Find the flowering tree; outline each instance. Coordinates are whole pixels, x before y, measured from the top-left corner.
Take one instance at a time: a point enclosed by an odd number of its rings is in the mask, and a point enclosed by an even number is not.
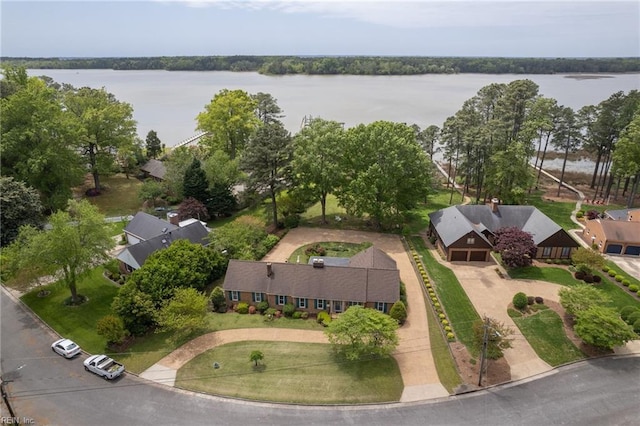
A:
[[[495,234],[496,238],[496,243],[493,250],[500,254],[505,265],[512,268],[522,267],[531,265],[537,251],[537,247],[533,241],[532,235],[515,227],[508,227],[497,230]]]

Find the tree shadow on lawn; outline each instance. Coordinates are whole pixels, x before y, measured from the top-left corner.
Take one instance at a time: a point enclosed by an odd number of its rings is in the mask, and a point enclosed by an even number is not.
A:
[[[333,352],[332,358],[341,371],[349,376],[354,380],[368,380],[375,379],[379,377],[386,377],[395,372],[399,375],[397,363],[393,357],[364,356],[360,359],[356,360],[349,360],[343,355],[337,352]]]

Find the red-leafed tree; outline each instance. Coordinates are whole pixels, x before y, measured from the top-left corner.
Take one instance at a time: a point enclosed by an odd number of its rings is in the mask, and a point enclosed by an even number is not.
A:
[[[532,235],[515,227],[508,227],[497,230],[495,234],[496,238],[496,243],[493,250],[500,254],[505,265],[512,268],[530,266],[536,254],[537,248],[533,240]]]
[[[184,200],[178,207],[178,214],[179,220],[183,220],[191,218],[197,218],[198,220],[205,221],[209,218],[207,207],[201,202],[194,198],[190,197]]]

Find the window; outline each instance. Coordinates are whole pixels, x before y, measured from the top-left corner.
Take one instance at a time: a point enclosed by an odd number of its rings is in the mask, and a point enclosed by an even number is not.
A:
[[[544,247],[543,250],[542,257],[550,257],[551,255],[552,247]]]
[[[571,247],[564,247],[562,248],[561,257],[564,258],[569,258],[571,254]]]
[[[362,303],[355,301],[351,301],[347,302],[347,307],[353,306],[356,305],[362,305]]]
[[[230,291],[230,300],[233,301],[238,301],[239,299],[239,292],[237,291]]]
[[[315,309],[322,310],[326,309],[325,308],[325,300],[321,299],[316,299],[315,304]]]
[[[472,245],[475,244],[475,239],[474,237],[471,237],[467,238],[467,243],[468,245]]]
[[[307,307],[307,299],[305,298],[298,298],[297,301],[297,307],[299,308],[306,309]]]
[[[262,293],[258,293],[254,292],[252,298],[254,300],[252,301],[257,303],[262,302],[263,298],[262,297]]]
[[[276,298],[276,304],[279,305],[285,305],[287,302],[287,297],[283,295],[277,295]]]
[[[376,302],[376,309],[381,312],[386,313],[386,305],[388,305],[384,302]]]

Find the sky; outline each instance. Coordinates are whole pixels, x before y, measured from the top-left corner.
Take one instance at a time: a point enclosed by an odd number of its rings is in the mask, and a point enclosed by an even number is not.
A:
[[[0,0],[0,55],[11,57],[87,57],[227,55],[320,55],[557,57],[640,57],[640,1],[557,0],[553,1],[527,0],[473,0],[357,1],[256,0],[238,1],[201,0],[170,1],[160,0],[130,1],[60,1]]]

